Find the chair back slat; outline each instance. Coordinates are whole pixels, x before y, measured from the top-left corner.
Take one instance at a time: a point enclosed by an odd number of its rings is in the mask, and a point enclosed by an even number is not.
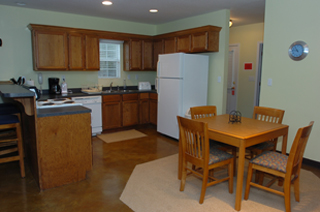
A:
[[[256,119],[262,121],[274,123],[282,123],[283,118],[284,114],[285,111],[283,110],[271,108],[265,107],[255,106],[254,109],[253,115],[253,119]]]
[[[192,119],[197,119],[202,118],[215,116],[217,115],[217,111],[216,106],[198,106],[196,107],[192,107],[190,108],[191,116]]]
[[[305,127],[299,128],[292,145],[289,156],[286,169],[287,169],[287,172],[291,170],[293,171],[290,175],[294,174],[298,174],[300,171],[301,166],[305,149],[311,132],[314,123],[312,120],[309,125]]]

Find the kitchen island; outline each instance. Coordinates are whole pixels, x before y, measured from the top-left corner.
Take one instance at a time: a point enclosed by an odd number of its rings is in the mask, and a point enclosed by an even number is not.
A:
[[[92,169],[92,161],[91,124],[91,119],[90,114],[91,110],[81,106],[77,106],[58,108],[36,110],[35,97],[34,93],[18,85],[0,85],[0,93],[4,100],[15,102],[20,109],[22,114],[23,139],[26,156],[26,161],[33,175],[36,182],[41,190],[52,188],[86,179],[86,172]]]

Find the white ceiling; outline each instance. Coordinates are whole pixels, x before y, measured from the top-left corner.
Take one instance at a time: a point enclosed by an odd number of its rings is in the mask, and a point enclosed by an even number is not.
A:
[[[102,0],[1,0],[0,5],[16,6],[21,7],[70,13],[107,18],[130,21],[151,24],[160,24],[184,18],[224,9],[230,9],[230,16],[235,26],[245,25],[250,24],[263,22],[264,18],[265,0],[111,0],[114,4],[111,6],[105,6],[101,4]],[[159,9],[159,12],[155,14],[149,13],[149,9],[154,8]],[[25,6],[20,6],[16,3],[25,3]]]

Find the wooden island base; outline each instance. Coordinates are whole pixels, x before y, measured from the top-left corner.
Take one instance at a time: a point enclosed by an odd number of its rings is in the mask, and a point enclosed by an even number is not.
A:
[[[47,189],[79,181],[86,179],[86,172],[92,169],[92,154],[91,131],[91,118],[90,113],[83,113],[81,114],[66,115],[37,118],[37,134],[38,144],[38,163],[40,172],[39,173],[39,186],[41,190]]]

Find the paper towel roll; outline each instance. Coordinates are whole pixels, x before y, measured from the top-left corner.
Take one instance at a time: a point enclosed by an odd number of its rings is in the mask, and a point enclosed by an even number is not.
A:
[[[27,80],[25,83],[25,84],[30,86],[34,86],[34,81],[30,79],[31,80]]]

